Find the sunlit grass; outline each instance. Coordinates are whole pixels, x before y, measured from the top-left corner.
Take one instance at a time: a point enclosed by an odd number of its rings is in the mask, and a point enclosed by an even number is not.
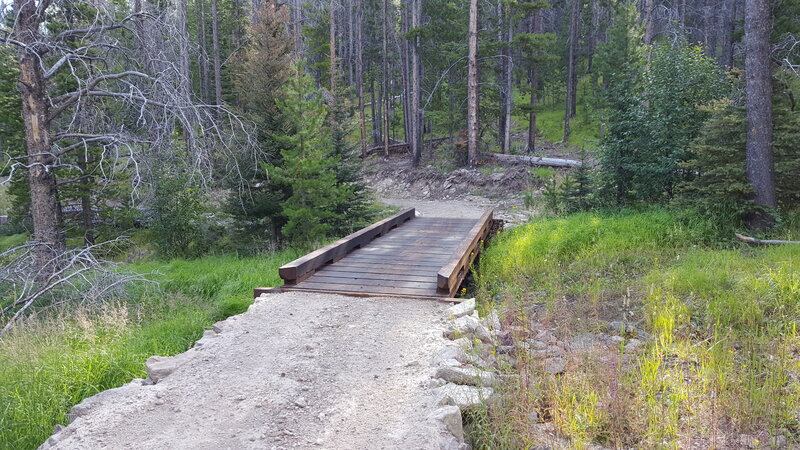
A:
[[[538,404],[575,448],[592,442],[614,446],[683,448],[696,445],[719,446],[725,437],[767,443],[775,436],[783,435],[792,447],[800,441],[795,433],[800,427],[797,412],[800,401],[800,343],[795,322],[800,315],[800,246],[749,247],[739,243],[710,241],[712,226],[699,219],[687,223],[665,209],[612,213],[583,213],[555,219],[540,219],[499,236],[482,257],[478,278],[478,292],[485,305],[494,302],[519,311],[539,302],[555,310],[552,320],[574,333],[603,329],[603,321],[615,318],[638,322],[651,336],[643,348],[632,355],[620,353],[620,358],[634,358],[618,365],[580,363],[581,367],[542,388],[514,393],[517,402]],[[513,413],[495,414],[498,429],[513,428],[517,436],[526,436],[527,419]],[[523,367],[520,377],[543,377]],[[785,237],[797,234],[791,226],[778,233]]]

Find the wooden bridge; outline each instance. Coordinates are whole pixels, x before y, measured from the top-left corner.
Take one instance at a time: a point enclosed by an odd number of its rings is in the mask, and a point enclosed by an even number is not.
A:
[[[255,288],[255,297],[267,292],[300,291],[330,293],[355,296],[379,296],[445,299],[453,298],[490,233],[493,223],[492,211],[488,211],[478,219],[416,217],[415,210],[410,208],[330,244],[281,267],[278,272],[286,284],[278,288]]]

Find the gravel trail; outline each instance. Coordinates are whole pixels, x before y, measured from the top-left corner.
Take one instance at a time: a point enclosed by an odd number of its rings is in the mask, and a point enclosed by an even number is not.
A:
[[[434,370],[430,364],[431,356],[446,343],[443,337],[446,303],[411,299],[357,298],[295,292],[262,296],[245,314],[228,319],[217,327],[220,333],[208,333],[199,346],[178,357],[182,363],[170,374],[151,386],[141,380],[89,399],[76,410],[80,416],[44,444],[42,448],[75,449],[240,449],[327,448],[331,449],[440,448],[447,437],[441,426],[427,417],[435,408],[435,400],[428,387]]]

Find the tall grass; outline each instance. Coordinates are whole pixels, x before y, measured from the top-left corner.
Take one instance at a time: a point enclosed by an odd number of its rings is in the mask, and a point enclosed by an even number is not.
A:
[[[299,256],[299,251],[289,250],[257,257],[213,256],[192,260],[157,261],[133,264],[130,268],[144,272],[158,272],[152,278],[160,284],[132,287],[128,297],[98,305],[67,307],[31,319],[23,326],[0,338],[0,449],[35,449],[52,433],[54,424],[65,424],[68,410],[81,400],[104,390],[122,385],[134,378],[145,376],[144,362],[150,355],[173,355],[187,350],[209,325],[229,315],[243,312],[249,305],[253,287],[274,286],[279,283],[277,267]]]
[[[537,383],[510,389],[513,400],[506,403],[534,405],[577,448],[592,442],[613,446],[644,447],[740,446],[743,439],[767,445],[780,434],[792,445],[798,444],[800,393],[800,343],[795,322],[800,315],[800,246],[752,248],[735,242],[710,242],[714,226],[699,219],[687,223],[665,209],[604,214],[578,214],[556,219],[541,219],[501,235],[483,254],[477,278],[479,295],[484,304],[501,301],[514,315],[543,303],[545,313],[518,323],[546,322],[569,335],[584,332],[608,332],[608,321],[622,319],[645,328],[652,336],[640,350],[627,353],[623,342],[616,353],[581,356],[564,375],[549,378],[521,359],[518,370],[521,379],[539,379]],[[494,431],[507,437],[513,428],[514,445],[534,444],[529,416],[507,410],[494,412]],[[787,228],[782,234],[790,236],[798,232]]]

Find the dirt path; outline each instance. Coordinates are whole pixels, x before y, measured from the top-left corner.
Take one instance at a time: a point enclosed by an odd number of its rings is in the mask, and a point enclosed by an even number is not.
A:
[[[79,449],[199,449],[328,448],[332,449],[441,448],[447,437],[442,428],[428,418],[434,408],[434,397],[428,387],[434,371],[429,360],[444,344],[443,332],[446,303],[417,300],[374,298],[351,298],[329,295],[287,293],[267,295],[257,301],[246,314],[227,320],[198,347],[167,363],[179,366],[155,385],[142,385],[141,380],[89,400],[78,412],[82,415],[45,444],[42,448]]]

